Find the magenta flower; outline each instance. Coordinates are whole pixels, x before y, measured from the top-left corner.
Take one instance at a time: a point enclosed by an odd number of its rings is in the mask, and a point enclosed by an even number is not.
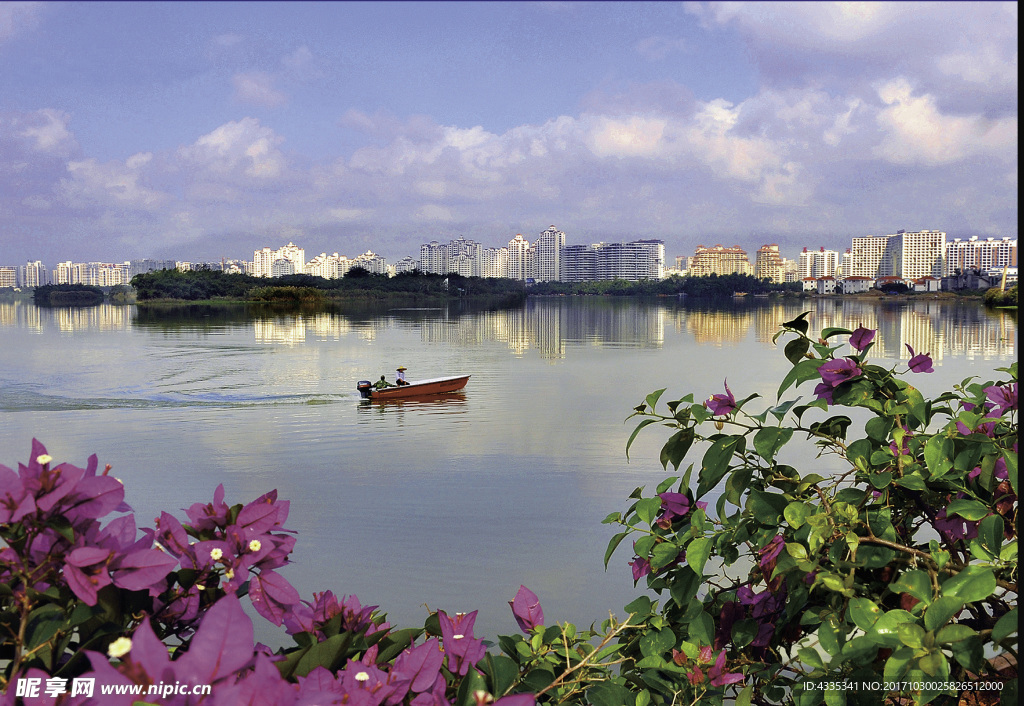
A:
[[[908,365],[911,371],[917,373],[929,373],[933,372],[933,363],[929,353],[923,354],[915,354],[914,350],[909,344],[905,344],[911,355]]]
[[[857,328],[849,338],[850,345],[859,352],[863,352],[872,342],[878,330],[867,329],[861,326]]]
[[[19,476],[10,468],[0,465],[0,523],[17,522],[26,516],[37,511],[33,495],[28,492]]]
[[[848,358],[841,358],[829,360],[822,364],[818,369],[823,381],[834,388],[846,381],[861,375],[862,371],[857,365],[856,361]]]
[[[288,614],[292,607],[300,603],[300,598],[296,589],[281,575],[271,570],[263,570],[250,581],[249,593],[253,606],[258,613],[277,626],[281,626],[284,622],[284,617]]]
[[[992,386],[983,388],[987,398],[995,407],[997,414],[1001,416],[1009,411],[1018,409],[1018,399],[1017,384],[1015,381],[1012,385],[1000,386]]]
[[[690,499],[683,493],[665,492],[658,495],[661,500],[661,514],[656,524],[664,529],[669,529],[674,519],[685,516],[690,511]]]
[[[711,411],[713,415],[728,415],[737,409],[736,400],[728,387],[726,378],[725,385],[726,394],[717,394],[713,395],[705,402],[705,406]]]
[[[817,384],[813,392],[815,393],[816,399],[824,399],[828,405],[834,405],[833,395],[834,387],[826,382],[822,382]]]
[[[427,639],[422,645],[406,648],[395,660],[393,670],[404,675],[411,680],[410,689],[415,693],[419,694],[431,690],[437,681],[444,656],[440,648],[440,644],[436,638]]]
[[[759,564],[766,580],[770,577],[776,566],[778,557],[786,545],[784,539],[781,535],[777,535],[764,547],[758,551],[760,557]]]
[[[438,615],[442,636],[442,643],[447,659],[448,670],[454,674],[465,676],[472,665],[476,664],[483,656],[486,650],[482,640],[474,638],[472,632],[477,610],[468,614],[457,613],[453,621],[444,611],[438,611]]]
[[[633,577],[635,582],[644,576],[648,575],[651,571],[651,566],[649,560],[646,558],[635,557],[629,564],[632,570]],[[635,541],[634,543],[634,550],[635,548]]]
[[[740,673],[729,673],[725,672],[725,666],[726,656],[724,648],[719,653],[713,665],[709,670],[708,677],[709,675],[711,685],[720,687],[730,684],[738,683],[743,681],[743,675]]]
[[[508,601],[514,616],[521,630],[526,634],[530,634],[534,628],[544,624],[544,616],[543,611],[539,603],[539,599],[532,591],[521,585],[513,601]]]

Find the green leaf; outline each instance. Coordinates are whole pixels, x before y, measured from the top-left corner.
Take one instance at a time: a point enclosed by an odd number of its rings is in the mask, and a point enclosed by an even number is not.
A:
[[[890,590],[896,593],[906,593],[927,604],[931,603],[933,597],[931,580],[929,576],[926,572],[919,570],[912,570],[903,573],[898,579],[889,586]]]
[[[1019,495],[1018,484],[1018,453],[1006,448],[1001,448],[1000,452],[1005,462],[1011,487],[1014,493]]]
[[[805,311],[793,319],[782,323],[782,327],[795,330],[805,335],[809,329],[809,323],[804,319],[812,312],[808,311]]]
[[[820,337],[827,340],[830,337],[838,335],[852,335],[854,331],[840,327],[827,327],[820,332]]]
[[[793,429],[788,427],[763,427],[755,435],[753,442],[755,450],[761,457],[770,462],[779,449],[787,443],[791,438],[793,434]]]
[[[810,347],[810,341],[805,338],[797,338],[788,342],[784,349],[784,356],[794,365],[798,364],[804,357]]]
[[[341,668],[344,664],[348,647],[352,640],[352,633],[346,632],[329,638],[325,641],[314,644],[304,653],[290,676],[301,677],[306,676],[318,666],[322,666],[329,671],[334,671]]]
[[[820,377],[818,369],[825,361],[821,359],[804,359],[793,367],[784,379],[777,393],[777,397],[781,398],[782,394],[790,387],[795,384],[798,385],[805,381]]]
[[[610,558],[621,542],[628,534],[627,532],[620,532],[613,536],[609,543],[604,556],[604,567],[607,569]]]
[[[607,681],[594,683],[586,692],[587,703],[593,706],[630,706],[635,703],[634,697],[630,691],[623,686]]]
[[[947,515],[958,515],[968,520],[975,521],[980,520],[988,515],[990,511],[984,504],[976,500],[964,499],[954,499],[947,506]]]
[[[965,625],[959,624],[947,624],[936,632],[935,637],[936,642],[940,644],[949,644],[959,642],[977,636],[977,632],[973,629]]]
[[[788,504],[785,496],[777,493],[768,493],[755,489],[751,489],[747,506],[757,521],[767,525],[777,525],[781,516]]]
[[[27,616],[24,640],[24,647],[31,649],[50,641],[65,625],[66,617],[62,608],[56,604],[47,603],[36,608]]]
[[[645,401],[646,405],[653,411],[656,406],[658,401],[661,397],[667,388],[662,388],[651,393],[646,396]]]
[[[887,612],[880,616],[865,634],[880,645],[888,647],[897,647],[901,642],[897,630],[901,624],[915,621],[914,616],[905,610],[895,609]]]
[[[685,456],[691,447],[695,437],[695,432],[693,428],[688,427],[678,431],[669,438],[664,445],[661,451],[660,458],[663,468],[667,469],[670,463],[677,471]]]
[[[659,630],[652,630],[647,632],[641,637],[639,642],[641,653],[645,656],[662,655],[674,647],[676,643],[676,637],[671,629],[666,628]]]
[[[943,595],[939,597],[927,607],[924,613],[924,626],[926,630],[933,631],[947,624],[949,620],[961,612],[964,605],[964,600],[956,597]]]
[[[915,656],[912,649],[905,647],[901,647],[893,652],[886,661],[883,673],[883,677],[884,681],[892,682],[901,681],[901,677],[907,672],[911,660]]]
[[[710,615],[702,611],[697,617],[690,622],[689,629],[689,635],[690,639],[698,644],[705,645],[709,645],[713,644],[715,633],[714,621]]]
[[[856,626],[862,630],[866,631],[870,629],[882,614],[882,612],[874,602],[866,598],[857,597],[849,600],[849,615]]]
[[[736,448],[741,448],[744,441],[743,436],[723,436],[713,442],[704,455],[698,478],[698,486],[695,494],[698,499],[704,496],[707,492],[716,487],[729,470],[729,463]]]
[[[923,628],[915,623],[906,622],[898,625],[896,631],[899,640],[905,645],[912,648],[918,649],[922,647],[925,633]]]
[[[712,537],[694,539],[687,547],[686,552],[686,563],[698,574],[702,574],[703,570],[712,548]]]
[[[1018,632],[1018,615],[1017,608],[1015,607],[1005,614],[998,620],[993,628],[991,636],[994,642],[1000,642],[1010,635]]]
[[[497,698],[504,695],[513,685],[519,674],[519,668],[515,661],[503,655],[494,655],[487,653],[482,667],[489,680],[489,692]]]
[[[678,556],[680,552],[679,546],[671,542],[664,542],[656,544],[650,556],[650,562],[652,570],[657,570],[673,562]]]
[[[652,524],[657,516],[661,508],[662,500],[658,497],[640,499],[636,505],[636,514],[642,521],[648,525]]]
[[[788,503],[783,512],[783,515],[789,525],[795,529],[798,529],[805,524],[808,516],[813,513],[813,508],[805,503],[798,501]]]
[[[996,579],[991,568],[975,565],[970,565],[941,584],[941,591],[943,596],[957,597],[967,603],[979,601],[991,595],[997,587]]]
[[[628,461],[629,455],[629,450],[633,442],[643,428],[659,421],[658,419],[647,418],[641,421],[632,432],[626,444],[626,456]]]

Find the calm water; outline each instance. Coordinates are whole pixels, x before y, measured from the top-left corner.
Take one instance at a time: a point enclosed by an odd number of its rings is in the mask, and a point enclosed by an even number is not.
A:
[[[453,611],[480,610],[477,633],[489,637],[517,631],[507,605],[522,582],[539,594],[548,619],[588,624],[616,613],[634,596],[625,546],[605,573],[601,558],[613,529],[599,523],[610,512],[624,509],[626,496],[637,485],[655,486],[665,475],[656,459],[664,437],[654,426],[638,439],[627,462],[623,447],[634,425],[623,421],[648,392],[668,386],[667,400],[692,391],[700,399],[721,391],[724,377],[738,397],[755,391],[770,399],[789,364],[770,342],[780,322],[811,308],[812,328],[862,325],[880,330],[873,356],[884,364],[907,358],[904,343],[934,356],[936,373],[914,378],[925,392],[936,392],[972,374],[986,378],[1015,358],[1016,321],[973,304],[819,301],[776,304],[750,299],[713,306],[658,300],[537,299],[514,311],[398,310],[362,314],[260,315],[199,309],[187,315],[139,313],[135,308],[39,309],[30,304],[0,303],[0,463],[10,466],[26,459],[35,435],[56,459],[83,463],[92,452],[122,480],[141,523],[197,501],[209,502],[216,484],[224,482],[229,502],[245,502],[273,488],[292,503],[289,527],[300,532],[294,564],[283,571],[304,596],[328,589],[379,605],[400,625],[421,624],[428,606]],[[441,400],[372,404],[359,401],[355,382],[393,374],[397,365],[408,365],[410,379],[457,373],[473,375],[464,394]]]

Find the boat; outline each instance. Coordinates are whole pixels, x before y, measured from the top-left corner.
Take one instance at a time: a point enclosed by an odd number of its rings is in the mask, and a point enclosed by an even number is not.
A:
[[[358,382],[357,388],[362,398],[373,400],[385,400],[424,396],[431,396],[455,392],[464,389],[471,375],[461,375],[435,378],[413,381],[406,385],[377,389],[371,381],[363,380]]]

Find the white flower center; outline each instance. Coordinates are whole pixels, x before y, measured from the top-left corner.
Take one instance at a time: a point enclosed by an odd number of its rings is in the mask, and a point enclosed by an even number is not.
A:
[[[210,558],[215,561],[217,561],[221,559],[223,555],[222,549],[216,547],[211,550],[210,554]]]
[[[40,465],[46,465],[52,461],[52,456],[47,454],[43,454],[38,456],[36,460]]]
[[[122,657],[130,652],[132,645],[131,639],[127,637],[119,637],[108,645],[108,656],[112,658],[118,658]]]
[[[363,671],[364,672],[358,672],[354,677],[356,681],[363,682],[369,680],[369,676],[367,672]]]
[[[256,539],[252,539],[249,544],[248,547],[251,552],[258,552],[261,548],[261,542]]]
[[[465,638],[463,634],[457,634],[453,636],[453,639],[457,640]]]

